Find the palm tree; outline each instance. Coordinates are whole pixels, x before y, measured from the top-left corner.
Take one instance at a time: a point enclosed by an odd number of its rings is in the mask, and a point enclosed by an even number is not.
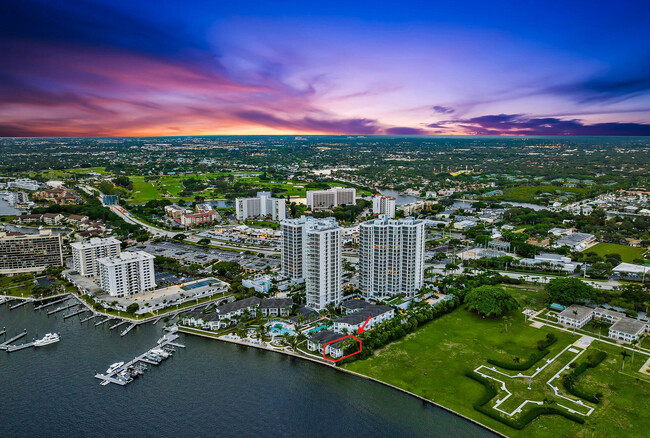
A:
[[[622,371],[624,371],[624,369],[625,359],[630,356],[625,349],[621,352],[621,354],[623,358],[622,367]]]

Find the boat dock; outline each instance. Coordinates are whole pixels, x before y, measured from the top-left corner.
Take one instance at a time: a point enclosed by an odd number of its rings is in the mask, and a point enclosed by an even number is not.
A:
[[[6,350],[8,353],[32,347],[34,347],[34,342],[29,342],[31,343],[26,343],[18,345],[8,345]]]
[[[51,311],[48,311],[48,316],[62,311],[67,310],[71,308],[79,305],[78,301],[74,303],[63,307],[59,307]]]
[[[64,315],[64,320],[74,316],[79,315],[88,311],[89,310],[85,308],[81,308],[83,309],[74,312],[70,314]]]
[[[110,327],[109,326],[109,330],[112,330],[128,322],[125,320],[123,320],[121,321]]]
[[[105,374],[99,373],[95,374],[95,378],[101,380],[101,385],[107,385],[111,383],[124,386],[131,382],[137,377],[143,374],[146,368],[145,364],[152,365],[157,365],[172,355],[175,346],[183,348],[185,346],[173,343],[180,337],[174,333],[168,333],[158,340],[157,345],[145,353],[118,367]]]
[[[121,332],[120,336],[122,337],[129,333],[136,325],[137,324],[133,323],[126,328],[126,329]]]
[[[13,305],[9,307],[9,310],[13,310],[24,305],[28,303],[28,301],[26,300],[22,300],[17,304]]]
[[[27,332],[26,330],[21,333],[17,335],[12,338],[7,340],[1,344],[0,345],[0,350],[7,350],[11,343],[25,336],[26,336]]]
[[[6,328],[3,327],[2,331],[1,329],[0,332],[0,336],[5,334],[6,332]]]
[[[46,308],[53,305],[65,302],[69,297],[64,297],[64,298],[50,302],[46,304],[42,304],[35,307],[34,310],[40,310],[44,308]]]
[[[81,320],[80,319],[80,323],[83,323],[88,321],[98,316],[97,314],[93,314],[88,317]]]
[[[4,304],[5,303],[9,302],[13,299],[9,298],[8,298],[4,296],[2,297],[0,297],[0,305]]]
[[[112,317],[107,317],[107,318],[96,323],[95,322],[95,327],[100,325],[113,319]]]

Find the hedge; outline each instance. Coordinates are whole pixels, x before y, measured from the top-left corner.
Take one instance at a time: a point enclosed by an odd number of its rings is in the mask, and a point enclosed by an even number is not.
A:
[[[493,359],[487,359],[487,362],[498,367],[514,371],[524,371],[530,368],[549,353],[548,347],[554,344],[557,340],[556,336],[550,334],[544,339],[539,341],[538,346],[538,351],[532,354],[527,361],[520,363],[505,362]]]
[[[474,409],[506,425],[518,430],[522,429],[540,415],[559,415],[580,424],[584,424],[584,418],[578,415],[570,413],[552,406],[537,406],[530,409],[517,418],[504,417],[497,411],[486,404],[498,394],[492,380],[472,371],[467,371],[464,375],[482,384],[486,390],[484,394],[473,405]]]
[[[590,394],[583,391],[576,387],[575,384],[579,376],[589,368],[594,368],[606,358],[607,353],[599,351],[592,356],[588,357],[587,362],[583,362],[578,366],[569,374],[563,377],[562,382],[565,389],[571,394],[575,396],[586,400],[595,404],[600,404],[600,398],[596,395]]]

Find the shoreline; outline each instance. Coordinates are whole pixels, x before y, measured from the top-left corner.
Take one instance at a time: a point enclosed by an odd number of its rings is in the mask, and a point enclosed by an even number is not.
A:
[[[191,335],[231,344],[254,348],[274,353],[277,353],[305,360],[321,365],[326,366],[337,371],[359,378],[375,382],[403,393],[443,410],[472,423],[501,437],[507,438],[507,435],[493,429],[488,426],[481,423],[479,421],[457,412],[452,409],[404,389],[370,376],[369,376],[334,365],[330,365],[327,361],[321,360],[287,351],[273,349],[258,345],[241,342],[233,339],[224,339],[196,332],[184,331],[182,326],[178,326],[178,331],[187,335]]]

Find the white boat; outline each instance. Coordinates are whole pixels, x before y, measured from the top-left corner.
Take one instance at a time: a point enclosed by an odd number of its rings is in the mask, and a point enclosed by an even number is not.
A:
[[[34,346],[37,347],[48,345],[54,343],[59,342],[60,338],[58,334],[54,333],[47,333],[43,338],[38,340],[34,341]]]
[[[108,374],[111,374],[124,365],[124,362],[118,362],[113,364],[107,369],[106,373]]]
[[[162,349],[158,348],[153,348],[155,349],[150,350],[151,353],[160,356],[162,356],[162,358],[168,358],[170,354],[166,351]]]

